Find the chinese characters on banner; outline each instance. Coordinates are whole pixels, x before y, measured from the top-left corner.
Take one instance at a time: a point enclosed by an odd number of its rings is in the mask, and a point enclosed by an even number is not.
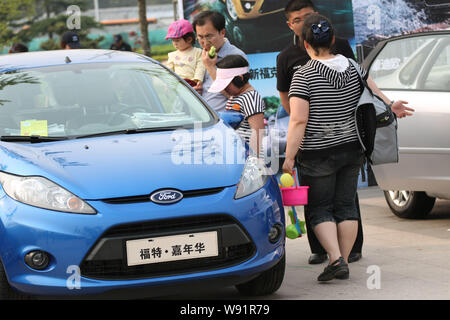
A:
[[[192,22],[195,15],[204,10],[214,10],[223,14],[226,22],[225,35],[228,40],[246,53],[250,66],[251,84],[262,96],[266,104],[265,118],[275,113],[281,102],[276,86],[276,58],[279,52],[292,43],[293,39],[293,33],[287,25],[284,9],[289,0],[260,0],[256,1],[220,0],[179,0],[179,7],[183,7],[183,18]],[[347,39],[354,46],[354,35],[352,5],[352,0],[314,0],[313,2],[319,12],[329,17],[337,28],[339,37]]]
[[[250,79],[253,80],[260,80],[267,79],[276,78],[276,67],[262,67],[258,68],[251,68],[249,72],[250,74]]]

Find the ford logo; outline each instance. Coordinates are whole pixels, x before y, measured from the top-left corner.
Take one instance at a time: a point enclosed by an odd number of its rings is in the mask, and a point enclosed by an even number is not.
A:
[[[161,191],[154,192],[150,197],[151,201],[160,204],[170,204],[175,203],[179,201],[183,198],[183,194],[181,192],[174,190],[159,190]]]

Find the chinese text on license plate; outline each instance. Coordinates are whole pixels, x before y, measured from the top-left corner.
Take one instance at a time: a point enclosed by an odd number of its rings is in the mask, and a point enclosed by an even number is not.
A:
[[[127,258],[128,266],[174,261],[189,259],[218,256],[218,248],[217,231],[207,232],[158,237],[126,241]]]

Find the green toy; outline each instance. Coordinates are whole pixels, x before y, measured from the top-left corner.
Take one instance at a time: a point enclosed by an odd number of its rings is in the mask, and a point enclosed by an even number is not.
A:
[[[291,206],[291,208],[288,212],[291,221],[291,225],[286,227],[286,236],[290,239],[294,239],[298,238],[302,236],[302,234],[306,234],[305,222],[298,219],[296,211],[294,206]],[[294,180],[291,174],[287,173],[281,174],[279,188],[291,188],[294,184]]]
[[[286,227],[286,236],[291,239],[295,239],[302,236],[302,234],[306,234],[305,222],[303,221],[299,221],[297,214],[295,210],[295,207],[291,206],[292,210],[289,210],[288,213],[290,217],[291,221],[292,224]]]

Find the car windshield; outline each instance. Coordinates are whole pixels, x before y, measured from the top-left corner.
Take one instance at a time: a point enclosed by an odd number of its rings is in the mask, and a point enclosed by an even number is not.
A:
[[[8,136],[77,137],[120,131],[137,132],[141,129],[165,130],[179,127],[188,128],[193,127],[194,123],[208,126],[216,122],[211,112],[185,84],[163,67],[154,63],[92,63],[36,68],[0,73],[0,134],[3,138]]]

